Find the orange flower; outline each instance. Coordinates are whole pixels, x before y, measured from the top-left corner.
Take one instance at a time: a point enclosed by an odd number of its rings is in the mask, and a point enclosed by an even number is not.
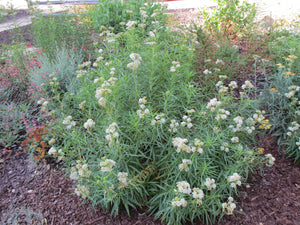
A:
[[[279,91],[275,88],[271,88],[270,91],[277,92]]]
[[[290,71],[282,73],[285,75],[295,76],[294,75],[296,74],[294,73],[293,73]]]
[[[294,55],[290,55],[287,57],[297,59],[298,57]]]

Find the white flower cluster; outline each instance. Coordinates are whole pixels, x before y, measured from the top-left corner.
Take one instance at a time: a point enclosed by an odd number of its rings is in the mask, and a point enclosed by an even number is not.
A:
[[[179,154],[181,151],[185,152],[183,151],[189,151],[188,148],[189,150],[189,146],[186,144],[188,141],[188,139],[185,139],[178,137],[174,138],[173,137],[172,142],[174,147],[177,147],[177,150],[176,150]]]
[[[230,197],[229,196],[228,201],[227,203],[222,203],[223,212],[226,212],[228,216],[229,215],[232,215],[235,208],[236,208],[236,204],[234,202],[233,204],[233,199],[234,198]]]
[[[249,134],[251,134],[255,129],[254,124],[255,126],[255,120],[251,118],[249,118],[245,121],[247,126],[245,127],[242,126],[244,122],[244,118],[240,116],[238,116],[233,119],[236,124],[236,127],[235,127],[232,125],[229,126],[229,128],[231,128],[233,132],[245,131],[246,132]]]
[[[213,73],[207,69],[206,69],[202,72],[206,75]]]
[[[87,74],[87,71],[85,70],[77,70],[76,73],[77,74],[76,78],[78,78],[82,77]]]
[[[192,163],[192,161],[188,159],[182,159],[182,163],[178,165],[180,166],[179,167],[180,171],[184,171],[183,170],[186,172],[190,171],[189,170],[188,164],[189,165],[193,164]]]
[[[135,25],[138,23],[135,21],[128,21],[126,24],[126,28],[127,30],[131,30],[135,28]]]
[[[96,90],[95,98],[98,100],[98,104],[102,107],[105,107],[106,105],[106,100],[104,96],[109,94],[113,91],[108,87],[114,86],[116,81],[117,81],[117,78],[113,77],[111,77],[106,81],[104,80],[100,88],[99,86]],[[94,80],[94,84],[96,82],[97,84],[98,80]]]
[[[237,82],[235,81],[231,81],[228,86],[230,86],[228,87],[232,90],[236,88],[238,88]]]
[[[166,121],[164,117],[166,115],[163,113],[156,115],[154,119],[154,120],[151,121],[151,125],[154,125],[152,126],[159,124],[164,124]]]
[[[62,124],[66,125],[68,126],[65,128],[70,129],[75,126],[76,126],[76,122],[74,121],[72,121],[72,116],[68,115],[70,116],[68,116],[63,120]]]
[[[172,142],[174,147],[177,147],[176,151],[179,153],[182,152],[188,152],[186,153],[196,152],[196,151],[201,154],[203,153],[203,149],[201,148],[204,144],[204,143],[197,139],[195,139],[195,146],[189,146],[186,144],[188,141],[188,139],[185,139],[178,137],[174,138],[173,137]]]
[[[232,143],[238,143],[239,142],[239,138],[237,137],[232,137],[231,140]]]
[[[83,110],[85,108],[86,100],[82,101],[79,105],[79,108]]]
[[[110,143],[108,144],[111,145],[113,144],[113,140],[119,137],[119,133],[116,131],[117,123],[113,122],[113,123],[109,125],[109,127],[105,130],[107,131],[105,131],[107,135],[105,136],[106,140]]]
[[[235,173],[233,173],[233,175],[228,177],[227,179],[229,183],[230,182],[231,187],[235,188],[237,186],[235,185],[241,186],[241,180],[240,182],[241,176],[239,174]]]
[[[220,64],[225,65],[224,61],[220,59],[217,59],[215,63],[218,64]]]
[[[229,147],[228,149],[229,144],[226,142],[222,143],[222,146],[220,146],[221,151],[229,152]]]
[[[170,127],[168,130],[169,132],[176,133],[177,132],[177,128],[179,125],[179,123],[175,120],[171,120]]]
[[[206,180],[204,184],[207,188],[209,190],[215,189],[216,187],[215,180],[210,178],[206,178]]]
[[[244,89],[250,89],[254,88],[254,85],[248,80],[246,80],[244,84],[243,84],[241,88]]]
[[[298,90],[299,92],[300,90],[300,86],[297,86],[293,85],[288,88],[289,92],[284,94],[286,95],[285,96],[288,98],[293,98]]]
[[[230,116],[230,112],[224,109],[219,109],[218,111],[220,112],[216,115],[215,119],[219,122],[222,118],[222,120],[226,119],[229,114]]]
[[[223,85],[223,81],[218,81],[216,85],[217,88],[219,88],[218,92],[220,93],[218,94],[224,94],[224,93],[228,92],[228,87],[227,87]]]
[[[179,124],[183,127],[185,127],[185,126],[190,129],[191,127],[192,129],[193,125],[191,122],[191,118],[186,115],[185,115],[182,117],[183,121]]]
[[[64,152],[63,154],[62,149],[56,150],[56,148],[52,146],[49,150],[48,153],[49,155],[58,156],[58,160],[62,160],[64,156]],[[49,142],[54,143],[50,141],[52,140],[52,139],[48,142],[51,143]],[[55,141],[54,138],[53,140]]]
[[[139,101],[139,105],[140,109],[136,111],[138,116],[142,119],[146,116],[144,115],[149,115],[150,113],[149,109],[146,108],[145,105],[147,102],[146,97],[142,97],[144,98],[140,98]]]
[[[103,172],[111,172],[113,167],[116,163],[116,162],[110,159],[103,159],[105,160],[100,162],[101,170]]]
[[[171,201],[172,206],[177,207],[182,207],[180,206],[185,207],[187,206],[187,201],[183,198],[175,197],[172,201],[172,203]]]
[[[191,192],[190,184],[188,182],[184,181],[181,181],[176,183],[178,190],[179,193],[188,194],[192,193]]]
[[[221,101],[218,101],[217,98],[214,98],[210,100],[206,107],[206,108],[211,110],[213,113],[215,111],[215,107],[219,106],[221,103]]]
[[[202,148],[204,144],[203,142],[196,138],[194,141],[196,148],[197,152],[200,154],[204,153],[203,152],[203,148]],[[195,149],[192,148],[192,152],[195,152],[193,150]]]
[[[119,188],[122,188],[128,186],[127,180],[128,176],[128,173],[124,172],[119,172],[117,176],[118,176],[118,181],[119,179],[120,184]]]
[[[78,68],[81,70],[86,67],[90,67],[91,65],[91,61],[88,61],[84,62],[82,64],[78,65]]]
[[[79,196],[80,196],[85,199],[90,193],[88,188],[84,186],[78,184],[75,190],[75,194]]]
[[[298,145],[298,150],[300,150],[300,141],[298,142],[296,142],[297,147]]]
[[[197,204],[202,204],[202,200],[204,197],[204,193],[201,189],[197,188],[195,188],[191,189],[190,185],[188,182],[184,181],[181,181],[176,183],[177,187],[178,188],[174,190],[176,194],[181,193],[190,195],[195,199],[197,200]],[[177,207],[181,207],[179,206],[185,207],[187,206],[187,202],[184,198],[176,197],[171,201],[172,206]]]
[[[88,119],[87,122],[84,123],[84,128],[89,130],[90,129],[95,126],[95,123],[92,119]]]
[[[288,136],[292,136],[293,132],[297,131],[300,127],[300,125],[295,121],[294,121],[290,124],[292,125],[288,127],[289,132],[288,130],[287,134]]]
[[[148,18],[147,11],[146,13],[146,8],[144,7],[140,7],[140,13],[144,19]]]
[[[132,69],[135,70],[136,70],[141,63],[142,59],[142,58],[139,54],[135,53],[131,53],[130,56],[130,58],[134,61],[128,64],[127,63],[127,67]]]
[[[80,160],[77,160],[77,164],[76,166],[71,168],[70,178],[74,180],[79,180],[79,177],[90,177],[91,173],[88,169],[88,165],[86,164],[84,164],[82,165]]]
[[[265,164],[269,167],[273,166],[274,162],[275,162],[275,158],[270,154],[266,154],[265,156],[267,160],[267,164]]]
[[[81,160],[80,162],[78,159],[76,167],[78,172],[78,175],[81,177],[90,177],[91,173],[88,168],[88,165],[86,164],[81,164]]]
[[[202,200],[204,197],[204,193],[201,189],[197,188],[193,188],[192,197],[196,199],[197,199],[197,203],[198,205],[202,204]]]
[[[254,120],[260,123],[265,119],[264,115],[262,114],[265,114],[265,111],[263,111],[257,110],[255,114],[253,114],[253,119],[256,119]]]
[[[180,63],[177,61],[172,61],[172,65],[170,69],[170,72],[176,72],[176,68],[180,67]]]

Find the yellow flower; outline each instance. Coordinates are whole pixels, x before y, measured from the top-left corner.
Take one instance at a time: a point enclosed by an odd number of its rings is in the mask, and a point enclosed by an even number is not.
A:
[[[259,152],[260,154],[264,152],[264,148],[260,148],[259,146],[258,150],[258,154]]]
[[[279,66],[279,68],[285,68],[285,66],[283,66],[280,62],[279,64],[275,64]]]
[[[290,61],[290,58],[286,57],[281,57],[284,59],[288,61]]]
[[[293,73],[290,71],[282,73],[285,75],[295,76],[294,75],[296,74],[294,73]]]

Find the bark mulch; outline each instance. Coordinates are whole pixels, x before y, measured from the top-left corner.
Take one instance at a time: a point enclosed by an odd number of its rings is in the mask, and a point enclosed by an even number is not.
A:
[[[48,164],[41,162],[37,163],[30,159],[27,153],[20,151],[5,162],[0,174],[0,218],[1,224],[78,224],[85,225],[104,224],[127,225],[159,225],[163,224],[146,215],[146,209],[131,210],[131,218],[126,213],[126,211],[121,209],[120,215],[116,217],[112,217],[109,212],[105,211],[100,208],[93,208],[89,202],[82,202],[82,199],[74,194],[73,183],[56,164]],[[248,180],[249,186],[245,185],[240,189],[240,195],[237,199],[238,203],[237,211],[234,216],[224,216],[219,224],[224,225],[272,225],[276,224],[289,225],[300,225],[300,165],[296,165],[277,150],[276,139],[272,137],[268,137],[261,141],[260,147],[265,147],[265,153],[270,153],[276,158],[275,165],[270,168],[265,168],[263,175],[258,168]],[[201,225],[201,222],[195,221],[195,225]]]

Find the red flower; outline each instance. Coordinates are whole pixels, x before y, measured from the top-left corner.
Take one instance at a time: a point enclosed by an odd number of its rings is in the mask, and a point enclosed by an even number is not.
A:
[[[27,47],[31,47],[31,44],[27,44]]]
[[[82,46],[82,49],[87,49],[87,47],[86,46]]]

